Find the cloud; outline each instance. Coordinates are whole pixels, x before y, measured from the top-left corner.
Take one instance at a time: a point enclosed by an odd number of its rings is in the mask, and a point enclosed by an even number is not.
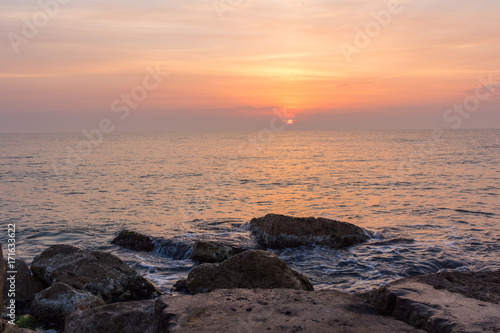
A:
[[[184,110],[175,117],[187,120],[187,115],[204,119],[196,124],[232,124],[265,118],[274,105],[296,110],[297,116],[306,119],[308,115],[331,114],[335,120],[339,112],[369,112],[389,121],[394,109],[403,114],[410,109],[429,120],[436,115],[421,109],[425,107],[439,113],[440,108],[463,98],[463,94],[475,87],[477,78],[486,73],[497,73],[500,67],[498,36],[500,32],[497,15],[500,10],[500,2],[488,0],[473,3],[465,0],[407,1],[402,12],[392,18],[391,23],[370,40],[369,45],[348,64],[338,46],[342,42],[352,42],[358,28],[362,29],[374,18],[372,13],[387,9],[388,0],[313,0],[309,1],[261,0],[246,0],[224,15],[224,20],[220,20],[211,0],[161,1],[105,1],[89,0],[69,3],[33,38],[21,46],[21,52],[15,55],[6,37],[0,43],[0,86],[0,115],[8,116],[5,121],[19,120],[14,113],[28,114],[34,111],[39,118],[46,114],[49,120],[57,108],[76,123],[86,115],[107,112],[110,102],[133,87],[142,78],[145,66],[158,63],[172,73],[171,77],[142,104],[140,110],[151,119],[174,116],[174,110]],[[31,18],[40,8],[37,2],[25,0],[0,3],[0,35],[21,31],[23,17]],[[352,117],[360,122],[372,122],[366,117]],[[47,122],[31,123],[27,116],[26,127]],[[310,122],[321,128],[323,121]],[[498,99],[493,97],[489,103],[497,105]],[[394,126],[400,126],[402,122],[393,121]]]

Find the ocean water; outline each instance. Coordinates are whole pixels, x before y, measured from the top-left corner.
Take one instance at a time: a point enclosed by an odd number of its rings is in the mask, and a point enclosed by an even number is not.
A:
[[[0,235],[3,245],[7,239],[7,224],[16,223],[17,255],[29,262],[49,245],[63,243],[85,248],[111,251],[142,273],[162,290],[167,291],[177,279],[185,277],[193,265],[189,258],[192,243],[197,239],[221,240],[232,244],[252,247],[256,245],[248,230],[249,219],[271,213],[332,218],[353,223],[373,232],[373,237],[368,243],[341,250],[313,246],[275,251],[287,263],[310,278],[316,289],[336,289],[352,292],[363,292],[399,278],[444,270],[483,270],[500,269],[500,130],[465,130],[437,132],[430,131],[240,132],[229,133],[115,134],[107,136],[88,149],[81,134],[0,134],[0,217],[4,231]],[[123,227],[156,237],[157,249],[150,253],[133,252],[111,245],[110,241]]]

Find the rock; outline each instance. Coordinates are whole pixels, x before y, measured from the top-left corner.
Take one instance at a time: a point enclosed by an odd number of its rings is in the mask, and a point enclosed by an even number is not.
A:
[[[403,279],[389,284],[372,293],[371,302],[382,314],[389,315],[408,323],[415,327],[431,332],[500,332],[500,306],[498,302],[498,289],[500,285],[499,271],[494,272],[464,273],[455,272],[434,274]]]
[[[25,328],[21,328],[16,325],[12,325],[6,320],[0,320],[0,332],[5,333],[36,333],[36,331],[29,329]]]
[[[34,277],[25,261],[20,259],[16,259],[14,265],[16,267],[12,270],[18,272],[15,274],[16,284],[16,293],[15,298],[17,315],[27,313],[29,310],[34,295],[49,286],[42,281]],[[3,293],[7,295],[9,283],[5,279]],[[8,265],[7,259],[4,265]]]
[[[366,241],[368,238],[367,232],[363,229],[347,222],[342,222],[324,218],[316,218],[312,217],[304,218],[300,218],[274,214],[267,214],[266,216],[252,219],[250,223],[250,228],[251,232],[256,238],[260,246],[267,248],[277,249],[316,244],[336,248],[348,247]]]
[[[193,247],[193,251],[191,255],[191,259],[199,263],[217,263],[222,262],[227,259],[235,255],[247,251],[244,248],[231,246],[220,243],[214,242],[197,240]]]
[[[4,261],[4,260],[0,260],[0,314],[3,313],[4,305],[4,298],[3,300],[4,294],[6,297],[6,293],[2,290],[4,290],[4,284],[6,280],[6,267]],[[3,259],[2,245],[0,242],[0,255],[2,259]]]
[[[208,292],[217,289],[242,288],[261,288],[265,289],[278,288],[286,288],[304,290],[313,290],[313,287],[307,278],[301,274],[291,269],[280,259],[273,253],[265,251],[255,250],[249,250],[232,257],[219,264],[203,264],[192,269],[187,278],[187,287],[193,293],[197,293]]]
[[[446,272],[434,274],[430,274],[416,277],[415,279],[421,282],[431,285],[435,288],[461,294],[466,297],[473,298],[487,302],[498,304],[500,304],[500,269],[499,271],[481,272]]]
[[[78,311],[74,313],[66,319],[65,333],[111,333],[115,332],[126,333],[154,333],[155,300],[148,300],[146,301],[141,301],[118,303],[108,305],[83,311]]]
[[[234,332],[248,333],[253,332],[359,332],[381,333],[394,332],[402,333],[423,332],[393,318],[378,315],[377,311],[361,297],[331,290],[327,291],[304,291],[281,289],[266,290],[262,289],[234,289],[232,290],[219,290],[206,294],[200,294],[192,296],[163,296],[156,300],[155,333],[178,333],[201,332],[207,333]]]
[[[193,248],[193,244],[190,242],[186,242],[182,240],[176,239],[166,239],[159,237],[154,238],[155,247],[155,251],[163,256],[171,258],[175,260],[182,260],[189,259],[191,255]]]
[[[174,284],[171,290],[172,291],[183,293],[190,293],[190,292],[187,286],[187,280],[185,279],[180,279]]]
[[[117,257],[111,254],[100,251],[84,251],[73,246],[65,245],[53,245],[32,260],[32,269],[34,276],[51,285],[57,282],[65,283],[77,289],[88,291],[101,298],[108,303],[119,301],[138,300],[152,298],[159,294],[153,285]]]
[[[93,295],[89,292],[77,290],[66,284],[58,282],[46,289],[36,294],[31,307],[31,313],[39,322],[58,327],[63,327],[66,319],[68,316],[77,310],[82,310],[100,306],[105,304],[103,300]]]
[[[149,252],[154,250],[155,246],[151,238],[151,237],[132,231],[126,230],[122,230],[110,243],[118,245],[131,250],[138,251],[144,251]]]

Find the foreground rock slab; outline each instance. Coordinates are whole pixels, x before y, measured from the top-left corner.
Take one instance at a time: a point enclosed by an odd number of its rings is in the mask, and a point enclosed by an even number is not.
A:
[[[419,281],[433,286],[437,289],[442,289],[461,294],[466,297],[471,298],[475,298],[487,302],[500,304],[500,271],[491,271],[487,272],[447,272],[425,275],[414,278]]]
[[[217,289],[246,288],[250,289],[255,288],[269,289],[276,288],[285,288],[303,290],[313,290],[312,285],[306,277],[300,273],[290,268],[277,256],[272,252],[256,250],[249,250],[232,257],[219,264],[203,264],[192,269],[187,278],[186,282],[188,290],[192,293],[198,293],[209,292]]]
[[[101,298],[108,303],[119,301],[128,301],[146,299],[156,297],[158,293],[153,285],[117,257],[111,254],[100,251],[85,251],[70,245],[55,245],[48,248],[34,259],[31,266],[34,276],[51,285],[57,282],[65,283],[77,289],[88,291]]]
[[[115,332],[126,333],[154,333],[155,300],[148,300],[146,301],[141,301],[118,303],[108,305],[84,311],[79,311],[72,314],[66,321],[64,333],[111,333]]]
[[[495,272],[461,273],[457,272],[434,274],[418,277],[403,279],[390,284],[381,288],[372,295],[371,303],[383,314],[390,315],[415,327],[431,332],[500,332],[500,307],[498,303],[500,282],[500,271]]]
[[[367,232],[363,229],[350,223],[337,221],[324,218],[316,218],[312,217],[302,218],[288,216],[275,214],[269,214],[263,217],[255,218],[250,221],[250,228],[251,232],[256,238],[259,245],[266,248],[278,249],[296,247],[315,244],[336,248],[346,247],[361,243],[368,239]]]
[[[193,251],[191,255],[191,259],[199,263],[219,263],[224,261],[235,255],[246,251],[246,249],[239,247],[231,246],[224,244],[216,242],[208,241],[203,241],[199,240],[195,242],[193,247]]]
[[[309,332],[313,333],[332,332],[346,332],[358,333],[363,332],[378,333],[397,332],[401,333],[410,332],[423,332],[392,318],[378,315],[377,311],[367,303],[363,298],[334,291],[318,291],[312,292],[293,290],[236,289],[232,290],[220,290],[207,294],[201,294],[193,296],[164,296],[156,300],[155,333],[167,332],[176,333],[201,332],[207,333],[232,332]]]

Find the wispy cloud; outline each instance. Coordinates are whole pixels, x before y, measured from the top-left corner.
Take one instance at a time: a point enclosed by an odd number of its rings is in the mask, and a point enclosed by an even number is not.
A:
[[[451,103],[472,88],[470,84],[480,76],[500,72],[500,45],[497,41],[500,34],[497,15],[500,10],[500,1],[486,0],[473,3],[468,0],[406,1],[405,10],[392,21],[351,64],[347,64],[338,46],[341,41],[352,39],[357,28],[363,29],[374,13],[387,8],[388,0],[306,0],[296,1],[274,0],[246,0],[221,21],[214,10],[212,0],[160,1],[109,0],[105,2],[94,0],[69,2],[18,54],[13,53],[7,34],[20,32],[26,19],[31,20],[34,13],[40,10],[38,3],[26,0],[0,3],[0,78],[1,91],[0,114],[6,115],[18,112],[49,112],[63,107],[65,114],[81,117],[108,109],[109,103],[123,87],[135,84],[147,64],[159,62],[172,73],[172,80],[153,93],[140,110],[146,117],[148,109],[169,115],[169,110],[182,110],[194,116],[199,109],[202,115],[212,114],[218,117],[261,115],[272,106],[302,110],[304,115],[313,110],[334,114],[343,110],[368,110],[381,115],[390,108],[410,109],[417,113],[422,105],[438,107]]]

